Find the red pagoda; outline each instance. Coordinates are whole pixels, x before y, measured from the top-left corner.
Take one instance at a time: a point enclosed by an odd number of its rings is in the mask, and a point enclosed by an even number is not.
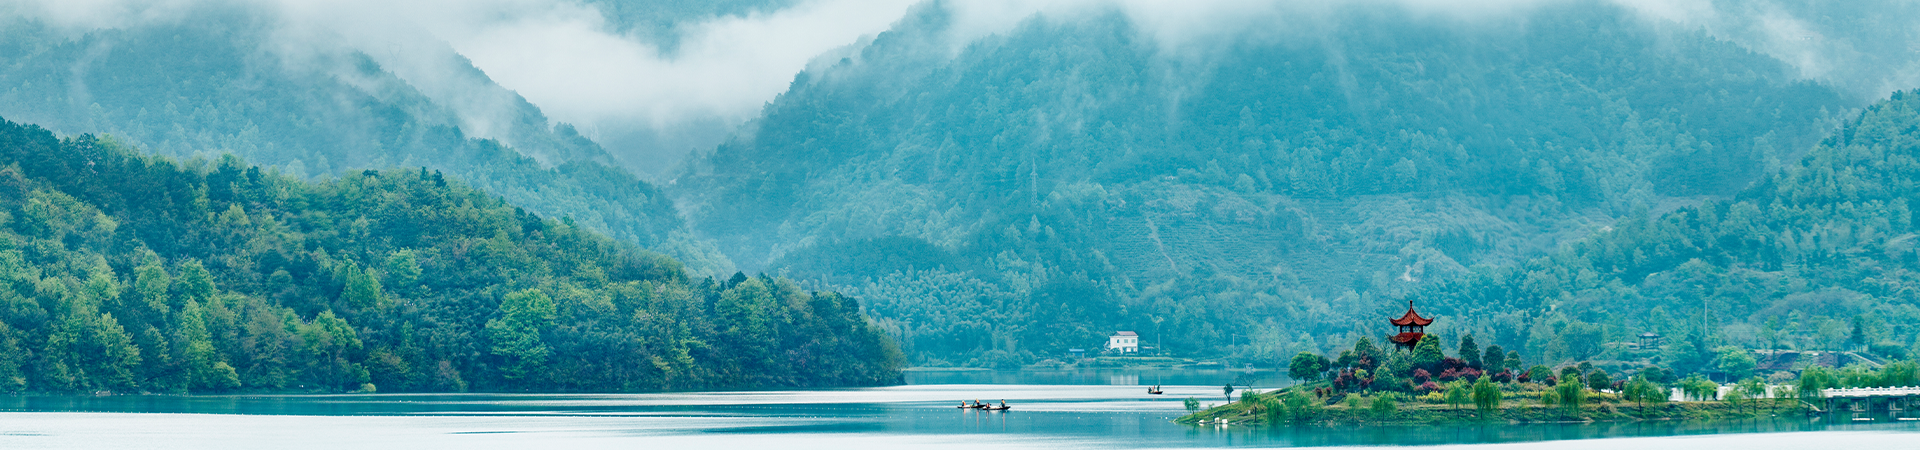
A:
[[[1413,308],[1413,301],[1408,300],[1408,311],[1401,317],[1389,321],[1398,328],[1398,333],[1388,339],[1400,348],[1411,351],[1424,336],[1424,327],[1432,323],[1434,319],[1421,317]]]

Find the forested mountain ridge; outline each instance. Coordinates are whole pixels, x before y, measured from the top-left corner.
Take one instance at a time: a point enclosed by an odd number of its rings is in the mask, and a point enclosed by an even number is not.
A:
[[[855,292],[924,363],[1014,364],[1097,343],[1112,329],[1156,330],[1177,354],[1234,352],[1249,358],[1351,337],[1395,293],[1467,272],[1467,266],[1521,261],[1625,216],[1695,197],[1732,194],[1824,136],[1838,113],[1857,104],[1776,60],[1697,31],[1653,22],[1608,3],[1573,2],[1538,6],[1514,21],[1462,23],[1424,18],[1395,8],[1344,7],[1271,36],[1206,42],[1201,57],[1172,57],[1123,14],[1033,17],[1011,30],[947,51],[954,18],[938,5],[923,7],[850,57],[803,74],[734,140],[696,158],[672,186],[696,227],[743,267],[761,267]]]
[[[426,168],[360,172],[321,181],[305,181],[226,158],[213,162],[142,155],[116,140],[88,135],[62,139],[36,126],[0,123],[0,391],[66,392],[389,391],[628,391],[732,387],[860,385],[898,382],[901,358],[891,339],[867,321],[853,298],[808,292],[783,279],[738,277],[722,282],[690,279],[677,261],[562,220],[544,219]]]
[[[1916,354],[1912,324],[1920,320],[1920,264],[1912,206],[1920,199],[1920,92],[1902,91],[1870,107],[1798,161],[1733,198],[1708,202],[1654,217],[1635,217],[1555,254],[1431,287],[1412,296],[1460,323],[1455,330],[1476,332],[1505,344],[1520,344],[1548,361],[1588,359],[1612,350],[1604,344],[1644,332],[1662,333],[1678,345],[1669,346],[1666,363],[1683,372],[1710,368],[1720,346],[1835,351],[1868,349],[1893,359]]]
[[[705,273],[731,274],[731,264],[690,235],[670,199],[649,183],[620,168],[606,151],[567,124],[555,124],[522,97],[497,85],[450,48],[431,48],[411,56],[413,65],[448,68],[429,84],[410,84],[362,52],[282,36],[285,25],[256,7],[241,5],[201,5],[192,9],[208,20],[151,23],[76,31],[25,18],[8,18],[0,23],[0,84],[0,115],[46,126],[58,132],[111,134],[133,145],[176,157],[213,157],[226,152],[298,177],[327,177],[349,170],[424,166],[456,176],[540,215],[571,218],[582,225],[679,257]]]

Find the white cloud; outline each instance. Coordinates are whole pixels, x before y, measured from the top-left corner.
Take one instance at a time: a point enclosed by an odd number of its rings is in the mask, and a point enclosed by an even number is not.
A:
[[[592,136],[652,136],[610,146],[612,150],[670,161],[687,149],[716,144],[733,125],[751,118],[817,56],[882,32],[905,15],[917,0],[804,0],[780,10],[714,18],[681,26],[677,49],[669,54],[641,36],[615,33],[599,10],[571,0],[0,0],[0,7],[69,27],[123,27],[147,22],[186,20],[194,6],[255,6],[277,12],[284,23],[278,51],[288,55],[330,46],[361,50],[434,99],[460,112],[469,134],[489,136],[494,115],[512,108],[512,94],[486,88],[450,51],[463,55],[495,82],[522,95],[556,120],[575,123]],[[1338,7],[1365,6],[1400,7],[1416,13],[1455,20],[1495,17],[1562,0],[1348,0],[1293,2],[1262,0],[1173,1],[1165,0],[953,0],[942,3],[954,14],[953,49],[989,34],[1002,32],[1035,15],[1060,18],[1119,11],[1168,49],[1292,28],[1312,30],[1314,17]],[[1831,46],[1794,38],[1814,34],[1791,15],[1777,14],[1743,22],[1766,38],[1746,42],[1801,68],[1810,78],[1828,74]],[[1713,28],[1727,20],[1710,0],[1611,0],[1653,19]],[[636,165],[659,174],[662,163]]]

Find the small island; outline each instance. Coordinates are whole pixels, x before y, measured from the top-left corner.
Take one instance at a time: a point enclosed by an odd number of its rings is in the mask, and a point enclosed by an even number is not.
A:
[[[1525,366],[1519,354],[1494,345],[1481,350],[1470,335],[1462,338],[1453,357],[1442,349],[1439,338],[1423,331],[1434,320],[1418,315],[1410,301],[1405,316],[1390,321],[1399,329],[1387,340],[1395,344],[1395,351],[1384,351],[1365,336],[1333,359],[1305,351],[1291,358],[1288,373],[1302,384],[1271,391],[1239,390],[1237,400],[1232,385],[1223,389],[1225,404],[1204,407],[1202,398],[1185,399],[1189,413],[1175,422],[1198,425],[1431,425],[1459,423],[1550,423],[1667,420],[1709,420],[1842,414],[1850,417],[1882,413],[1894,416],[1914,409],[1920,388],[1899,388],[1920,385],[1920,363],[1901,361],[1878,365],[1851,365],[1840,369],[1807,366],[1791,380],[1767,380],[1753,375],[1722,385],[1699,373],[1680,378],[1672,371],[1650,363],[1621,379],[1587,362],[1552,368],[1542,365]]]

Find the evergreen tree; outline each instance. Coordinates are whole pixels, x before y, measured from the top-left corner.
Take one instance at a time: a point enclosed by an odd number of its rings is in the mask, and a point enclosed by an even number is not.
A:
[[[1484,369],[1481,350],[1475,341],[1473,335],[1469,333],[1461,339],[1457,353],[1471,367]]]

